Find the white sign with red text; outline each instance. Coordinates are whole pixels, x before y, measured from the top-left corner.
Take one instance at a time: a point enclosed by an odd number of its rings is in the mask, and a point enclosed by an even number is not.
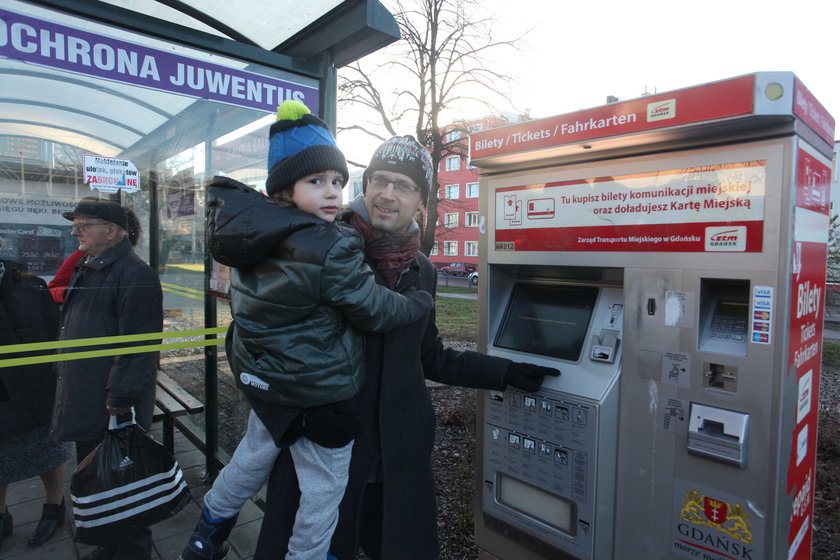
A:
[[[121,190],[127,193],[137,192],[140,187],[139,173],[135,165],[129,159],[89,155],[84,155],[85,178],[84,183],[89,184],[91,189],[96,189],[104,193],[115,193]]]
[[[618,251],[761,252],[767,170],[765,160],[757,160],[642,173],[501,188],[496,191],[496,249],[522,251]]]

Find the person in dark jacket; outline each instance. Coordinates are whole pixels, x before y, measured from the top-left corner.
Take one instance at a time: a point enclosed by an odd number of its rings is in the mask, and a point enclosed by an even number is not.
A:
[[[47,285],[54,300],[59,305],[63,304],[68,285],[78,262],[85,256],[85,253],[76,248],[65,260],[59,268],[55,275]],[[127,220],[127,236],[132,247],[136,247],[142,234],[142,227],[136,214],[132,210],[125,208]]]
[[[73,211],[62,215],[74,223],[71,232],[79,241],[79,248],[85,255],[77,264],[69,283],[61,310],[60,341],[96,337],[108,337],[161,332],[163,327],[161,286],[157,274],[133,252],[128,236],[128,221],[125,210],[116,202],[85,196]],[[56,440],[76,442],[77,461],[81,462],[99,443],[108,427],[110,417],[128,414],[133,408],[137,424],[147,430],[151,425],[155,400],[157,352],[143,352],[57,362],[57,389],[51,429]],[[147,527],[96,549],[86,556],[85,560],[149,560],[151,553],[151,532]],[[155,344],[148,341],[121,344],[125,346]],[[92,346],[89,350],[103,349],[111,346]]]
[[[361,239],[354,229],[334,222],[340,207],[341,190],[348,178],[346,162],[327,126],[298,101],[285,101],[278,109],[278,118],[269,131],[267,197],[235,181],[217,177],[209,187],[208,238],[212,256],[221,263],[232,267],[229,293],[233,320],[228,357],[234,377],[253,405],[246,434],[205,497],[201,516],[180,560],[217,560],[228,555],[226,540],[245,501],[255,495],[265,483],[281,449],[289,448],[302,495],[288,546],[287,560],[326,560],[347,479],[354,434],[353,398],[363,384],[363,343],[361,331],[383,331],[409,324],[426,315],[434,303],[426,292],[410,292],[404,297],[377,284],[371,269],[364,262]],[[293,414],[296,427],[274,431],[271,427]]]
[[[12,534],[12,517],[6,507],[6,495],[8,484],[40,475],[45,491],[45,502],[42,507],[42,516],[33,535],[28,542],[29,547],[37,547],[47,542],[64,522],[66,511],[63,496],[64,464],[69,457],[67,446],[53,441],[49,436],[49,423],[55,395],[55,377],[51,363],[0,368],[0,544]],[[25,265],[3,259],[0,263],[0,346],[50,341],[54,341],[58,334],[58,309],[51,298],[44,281],[38,277],[28,273]],[[14,358],[16,354],[4,354],[3,358]]]
[[[359,430],[353,447],[348,486],[340,507],[339,521],[329,551],[338,560],[354,560],[360,547],[371,560],[434,560],[439,558],[434,480],[431,460],[435,429],[434,411],[425,383],[427,379],[453,385],[501,390],[509,385],[531,392],[538,390],[545,375],[559,375],[558,370],[515,362],[470,351],[461,352],[445,347],[439,338],[433,310],[422,320],[385,333],[365,335],[365,380],[358,399]],[[375,272],[378,282],[397,292],[424,291],[434,295],[437,282],[437,270],[418,249],[419,228],[413,218],[424,206],[432,185],[432,164],[427,150],[411,137],[395,137],[379,146],[364,174],[364,193],[352,201],[342,219],[359,231],[365,242],[365,258]],[[291,455],[283,452],[278,459],[269,481],[266,512],[255,556],[257,560],[270,560],[286,549],[298,494]]]

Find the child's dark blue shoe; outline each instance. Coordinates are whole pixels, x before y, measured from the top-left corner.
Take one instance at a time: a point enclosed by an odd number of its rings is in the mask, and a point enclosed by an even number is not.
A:
[[[212,519],[204,507],[201,516],[193,533],[190,538],[187,546],[179,556],[179,560],[222,560],[227,557],[229,550],[227,540],[237,520],[238,515],[227,519]]]

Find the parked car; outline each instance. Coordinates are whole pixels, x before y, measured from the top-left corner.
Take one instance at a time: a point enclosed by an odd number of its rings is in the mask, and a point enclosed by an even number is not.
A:
[[[479,279],[479,273],[480,272],[476,271],[471,273],[467,276],[469,286],[477,286]]]
[[[458,276],[466,276],[475,271],[475,265],[461,262],[454,262],[440,268],[440,272],[447,275]]]

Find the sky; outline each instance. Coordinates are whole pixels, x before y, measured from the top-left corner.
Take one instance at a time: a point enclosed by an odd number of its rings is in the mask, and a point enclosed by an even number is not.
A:
[[[597,2],[562,0],[483,0],[483,4],[497,20],[493,30],[499,40],[524,35],[521,52],[498,50],[492,62],[493,69],[513,77],[512,94],[517,109],[528,109],[536,119],[603,105],[610,94],[623,101],[636,98],[646,93],[660,93],[761,71],[792,71],[840,123],[840,3],[836,0],[707,0],[700,2],[645,0],[604,0]],[[366,161],[378,143],[342,132],[337,139],[350,160]],[[459,116],[468,119],[483,116],[482,108],[465,106]],[[345,125],[354,118],[349,112],[338,112],[339,125]]]

